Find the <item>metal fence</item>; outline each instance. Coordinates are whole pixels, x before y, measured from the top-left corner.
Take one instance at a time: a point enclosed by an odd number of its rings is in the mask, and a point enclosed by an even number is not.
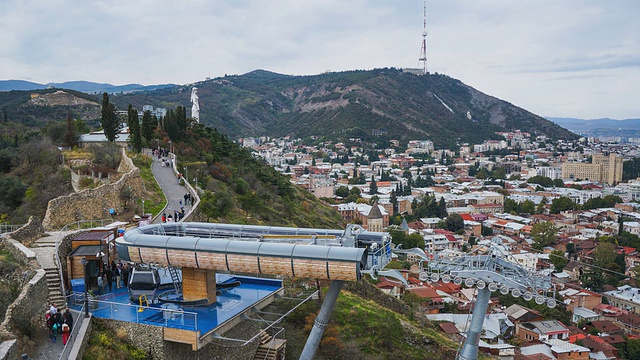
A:
[[[77,314],[77,316],[73,324],[70,337],[68,341],[65,345],[61,354],[58,360],[68,359],[70,358],[70,354],[76,341],[82,342],[84,337],[84,336],[88,335],[86,333],[82,335],[82,338],[78,338],[79,330],[82,326],[85,320],[89,322],[90,318],[84,318],[84,303],[78,312],[74,310],[72,311]]]
[[[148,325],[175,328],[191,331],[198,331],[198,313],[186,311],[182,309],[172,307],[171,304],[166,304],[161,308],[108,301],[114,296],[108,296],[88,299],[89,311],[96,317]],[[68,303],[70,307],[78,307],[84,303],[84,293],[73,292],[68,297]]]
[[[21,227],[25,225],[23,224],[19,225],[15,225],[2,223],[0,225],[0,235],[7,233],[10,233],[15,231]]]

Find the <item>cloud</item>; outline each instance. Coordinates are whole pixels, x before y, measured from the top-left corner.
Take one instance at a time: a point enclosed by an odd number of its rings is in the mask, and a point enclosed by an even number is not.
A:
[[[0,79],[18,78],[44,82],[82,80],[120,84],[189,83],[226,74],[242,74],[259,68],[289,74],[315,74],[330,70],[370,69],[376,67],[417,67],[422,35],[422,1],[354,0],[283,0],[279,1],[149,0],[74,1],[68,0],[4,0],[0,20]],[[585,113],[593,117],[638,117],[636,102],[631,95],[640,91],[640,23],[636,18],[640,10],[640,2],[633,0],[606,2],[595,0],[542,0],[527,2],[499,0],[429,0],[427,11],[429,69],[455,77],[470,85],[538,113],[570,117]],[[618,94],[612,106],[593,99],[608,99],[612,92]],[[555,99],[570,98],[554,108]],[[617,85],[612,91],[609,81]]]

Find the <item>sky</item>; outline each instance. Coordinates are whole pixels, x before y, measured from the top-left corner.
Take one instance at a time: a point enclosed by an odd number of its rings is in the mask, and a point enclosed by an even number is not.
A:
[[[0,80],[17,79],[43,83],[82,80],[119,85],[133,83],[148,85],[164,83],[187,84],[230,74],[241,74],[259,69],[294,75],[310,75],[324,72],[389,67],[418,68],[423,28],[423,0],[170,0],[91,0],[0,0]],[[640,119],[640,1],[636,0],[430,0],[427,4],[427,51],[429,71],[449,75],[481,91],[546,117]]]

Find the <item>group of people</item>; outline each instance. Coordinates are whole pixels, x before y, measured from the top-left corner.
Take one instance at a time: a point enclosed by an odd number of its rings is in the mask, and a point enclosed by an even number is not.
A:
[[[167,214],[166,212],[163,213],[161,219],[163,223],[178,222],[182,220],[185,215],[185,211],[183,206],[182,208],[181,206],[180,211],[174,211],[172,215],[172,213]]]
[[[67,307],[63,313],[52,303],[46,312],[45,317],[46,324],[51,342],[56,343],[58,334],[62,336],[63,345],[66,345],[71,334],[73,323],[73,318],[71,313]]]
[[[115,287],[118,288],[127,287],[129,279],[130,271],[129,264],[120,262],[117,264],[113,260],[110,265],[103,268],[98,275],[97,282],[100,294],[104,294],[108,287],[108,291],[112,291],[113,287],[113,283],[115,282]]]

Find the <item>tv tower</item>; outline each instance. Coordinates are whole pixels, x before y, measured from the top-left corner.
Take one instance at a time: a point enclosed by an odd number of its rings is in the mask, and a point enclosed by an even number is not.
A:
[[[426,39],[427,35],[426,22],[426,0],[424,2],[424,15],[423,30],[422,37],[423,37],[420,56],[419,61],[419,65],[422,64],[423,74],[424,75],[428,74],[427,65],[427,46]]]

